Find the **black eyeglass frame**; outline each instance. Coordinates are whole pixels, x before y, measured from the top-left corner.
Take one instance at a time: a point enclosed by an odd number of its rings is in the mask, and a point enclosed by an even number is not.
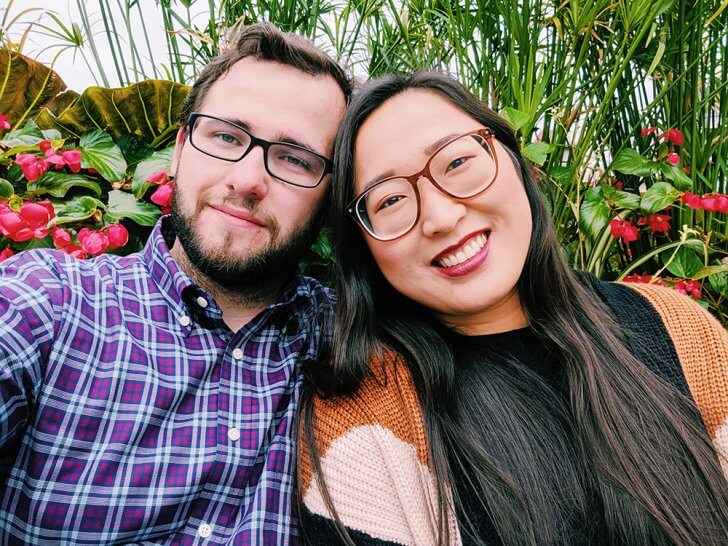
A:
[[[197,112],[192,112],[187,119],[188,135],[190,143],[194,148],[204,154],[217,159],[233,163],[240,161],[248,155],[256,146],[260,146],[263,150],[265,171],[273,177],[283,182],[297,187],[308,188],[314,188],[320,185],[325,176],[332,172],[333,163],[330,159],[305,147],[292,143],[276,141],[268,141],[257,137],[245,128],[228,120],[211,115]],[[245,133],[250,139],[250,143],[245,151],[237,159],[232,159],[218,156],[198,147],[195,143],[193,137],[195,121],[200,118],[207,118],[226,123]],[[300,150],[313,155],[322,160],[324,164],[323,170],[317,182],[312,185],[305,185],[287,180],[271,172],[268,163],[268,149],[274,145],[284,146]]]
[[[497,153],[493,144],[494,135],[489,128],[481,128],[464,133],[449,140],[432,153],[425,165],[419,172],[408,176],[399,175],[391,176],[377,182],[350,201],[346,208],[347,213],[374,239],[385,242],[393,241],[402,237],[412,231],[419,221],[421,210],[421,199],[417,184],[418,180],[424,176],[432,185],[447,196],[457,199],[468,199],[478,196],[491,187],[497,178],[499,169]],[[445,189],[433,179],[430,169],[430,165],[433,159],[441,150],[460,139],[472,135],[478,135],[486,141],[492,153],[495,165],[495,169],[492,179],[481,189],[471,195],[459,196],[450,192]],[[361,200],[370,192],[381,185],[394,179],[405,179],[413,188],[417,203],[417,214],[411,226],[402,233],[394,237],[384,238],[375,234],[359,216],[358,209]]]

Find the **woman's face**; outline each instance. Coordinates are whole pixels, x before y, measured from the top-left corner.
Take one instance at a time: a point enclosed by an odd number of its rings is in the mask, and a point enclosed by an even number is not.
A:
[[[482,193],[466,200],[445,195],[422,176],[417,182],[420,199],[420,216],[412,231],[392,241],[378,241],[362,230],[366,243],[386,279],[402,294],[434,311],[443,323],[468,334],[483,334],[509,330],[526,325],[516,287],[528,251],[532,227],[530,208],[524,188],[513,162],[503,146],[492,139],[498,161],[498,174],[492,185]],[[355,196],[373,181],[396,175],[410,175],[421,170],[432,154],[432,146],[445,137],[459,135],[481,128],[481,124],[434,92],[425,90],[410,90],[389,99],[370,115],[360,129],[355,142]]]

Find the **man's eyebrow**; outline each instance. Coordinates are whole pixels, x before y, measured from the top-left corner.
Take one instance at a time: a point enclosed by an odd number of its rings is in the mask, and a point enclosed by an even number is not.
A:
[[[454,138],[460,135],[458,133],[453,133],[444,136],[431,143],[423,148],[423,154],[429,158],[431,156],[444,145]],[[360,193],[362,193],[383,179],[395,176],[395,172],[391,169],[388,170],[372,178],[366,183]]]
[[[312,152],[322,156],[326,157],[326,154],[317,150],[314,146],[298,139],[285,134],[286,133],[278,133],[274,141],[291,144],[304,148]]]

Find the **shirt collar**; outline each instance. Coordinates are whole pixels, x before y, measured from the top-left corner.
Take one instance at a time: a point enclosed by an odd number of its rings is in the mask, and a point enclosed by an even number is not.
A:
[[[141,254],[152,278],[159,288],[161,293],[168,297],[175,306],[180,304],[183,292],[189,287],[195,285],[194,281],[182,270],[172,256],[169,247],[174,241],[175,236],[168,216],[164,216],[155,226]]]

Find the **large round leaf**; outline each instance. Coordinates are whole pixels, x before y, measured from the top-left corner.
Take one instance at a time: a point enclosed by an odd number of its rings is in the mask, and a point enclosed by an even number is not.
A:
[[[57,112],[62,105],[72,101],[77,94],[73,92],[64,92],[66,85],[57,73],[40,63],[19,53],[0,47],[0,113],[8,115],[10,124],[14,128],[44,108]],[[63,99],[58,98],[63,93]],[[55,102],[57,98],[62,102]]]
[[[127,164],[119,147],[115,144],[107,133],[99,130],[94,130],[83,134],[79,142],[79,148],[82,154],[82,168],[94,168],[104,178],[112,183],[120,180],[124,178],[126,172]]]
[[[119,190],[109,191],[108,205],[105,216],[105,220],[110,223],[118,222],[124,218],[128,218],[140,225],[145,226],[153,226],[161,215],[160,209],[150,203],[143,201],[137,201],[133,195],[127,192]]]
[[[130,133],[134,134],[156,149],[163,147],[171,141],[174,137],[184,100],[190,88],[175,82],[163,80],[147,80],[127,87],[115,88],[89,87],[72,105],[57,116],[45,109],[37,118],[38,125],[44,128],[54,127],[78,137],[85,132],[94,129],[100,129],[110,134],[115,141],[123,135]]]
[[[28,191],[38,195],[48,194],[54,197],[63,198],[70,189],[80,187],[89,189],[94,192],[97,196],[101,196],[101,188],[97,182],[90,178],[81,174],[65,173],[54,171],[49,171],[42,176],[38,181],[32,183],[28,183]]]
[[[602,188],[598,186],[589,189],[585,194],[579,210],[579,222],[580,230],[590,238],[600,233],[608,223],[611,217],[612,213],[611,209],[604,199]]]

